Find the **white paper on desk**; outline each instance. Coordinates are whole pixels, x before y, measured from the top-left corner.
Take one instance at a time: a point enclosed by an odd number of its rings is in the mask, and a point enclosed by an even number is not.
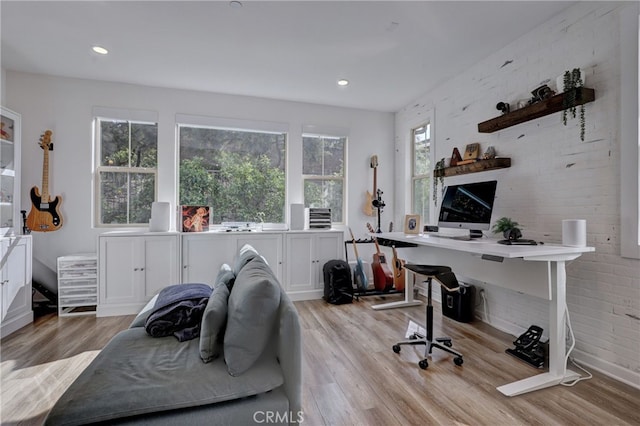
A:
[[[405,338],[409,339],[410,337],[416,333],[422,336],[426,336],[426,332],[425,328],[424,328],[418,324],[410,320],[407,329],[405,336]]]

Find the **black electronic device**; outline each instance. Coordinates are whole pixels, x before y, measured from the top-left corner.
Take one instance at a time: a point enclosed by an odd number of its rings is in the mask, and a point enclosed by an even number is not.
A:
[[[506,353],[514,356],[537,368],[543,368],[545,363],[545,358],[546,354],[545,347],[540,341],[542,336],[543,330],[541,327],[535,325],[531,325],[528,330],[517,338],[514,342],[515,348],[511,349],[506,349]]]
[[[490,230],[490,224],[497,184],[496,180],[491,181],[477,182],[455,185],[446,186],[439,213],[438,226],[442,228],[470,229],[470,238],[477,238],[482,236],[482,230]]]
[[[498,242],[499,244],[510,245],[537,245],[537,243],[535,240],[525,239],[517,239],[515,240],[499,240]]]

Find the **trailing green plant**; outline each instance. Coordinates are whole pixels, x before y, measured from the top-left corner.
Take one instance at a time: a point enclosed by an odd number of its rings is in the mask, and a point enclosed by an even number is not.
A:
[[[576,118],[576,102],[580,101],[578,88],[583,87],[583,83],[580,70],[581,69],[575,68],[570,71],[565,71],[564,76],[564,88],[563,103],[562,120],[564,125],[567,125],[568,116],[571,115],[571,118]],[[585,129],[585,109],[584,104],[581,104],[579,112],[580,132],[580,137],[581,141],[584,141]]]
[[[434,204],[438,205],[437,204],[438,196],[438,184],[440,184],[442,193],[444,190],[444,177],[445,159],[443,158],[437,162],[435,166],[434,172],[433,187],[433,195],[432,193]]]

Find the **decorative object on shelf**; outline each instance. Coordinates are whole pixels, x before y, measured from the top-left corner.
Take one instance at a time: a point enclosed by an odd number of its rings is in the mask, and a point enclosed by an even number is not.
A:
[[[405,215],[405,219],[404,234],[418,234],[420,231],[420,215],[411,214],[409,215]]]
[[[434,172],[433,187],[433,192],[432,196],[433,198],[434,204],[437,204],[438,194],[438,185],[442,186],[442,191],[444,191],[444,179],[445,159],[443,158],[437,162],[435,166]],[[451,162],[454,160],[452,158]]]
[[[575,89],[582,88],[584,85],[584,72],[577,68],[575,68],[570,71],[565,71],[564,75],[563,84],[564,93],[563,102],[562,120],[564,125],[567,126],[567,119],[570,113],[572,118],[576,118],[576,106],[580,105],[580,113],[579,117],[580,125],[580,137],[581,141],[584,141],[585,128],[585,122],[584,103],[579,103],[580,99],[578,98],[582,92]]]
[[[492,229],[493,233],[502,233],[505,239],[511,241],[516,240],[522,237],[522,234],[519,228],[520,224],[510,218],[502,217],[495,223]]]
[[[539,87],[535,89],[531,92],[533,96],[533,97],[530,102],[530,104],[540,102],[553,96],[554,92],[545,84],[544,84]]]
[[[480,155],[480,145],[481,144],[477,143],[466,144],[464,156],[462,161],[458,161],[457,164],[458,166],[472,163],[476,161]]]
[[[504,114],[510,112],[510,105],[507,103],[503,102],[499,102],[496,106],[496,108]]]
[[[452,152],[450,164],[451,167],[454,167],[458,165],[458,162],[462,160],[462,157],[457,147],[454,147],[453,151]]]
[[[455,176],[491,170],[506,168],[511,167],[511,159],[506,157],[498,157],[492,159],[484,160],[484,159],[468,164],[436,170],[434,170],[434,179],[442,176],[444,177]]]
[[[483,160],[485,160],[494,159],[496,156],[496,152],[494,147],[493,146],[489,146],[483,155]]]
[[[56,231],[62,227],[63,221],[59,209],[62,200],[60,196],[50,197],[48,186],[49,160],[49,151],[53,151],[52,130],[47,130],[41,135],[39,145],[44,151],[42,181],[42,193],[40,194],[37,185],[31,188],[30,195],[32,206],[27,218],[27,225],[32,231],[41,232],[45,232]]]
[[[209,206],[193,206],[183,205],[181,208],[182,228],[182,232],[202,232],[208,230],[209,226],[209,222],[210,210]]]

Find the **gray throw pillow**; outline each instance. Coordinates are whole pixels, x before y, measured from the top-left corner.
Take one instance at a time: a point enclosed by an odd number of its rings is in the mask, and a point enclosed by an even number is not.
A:
[[[223,338],[227,319],[229,291],[226,285],[222,284],[216,286],[208,302],[203,314],[200,333],[199,349],[201,359],[207,363],[219,357],[222,350]]]
[[[280,286],[267,263],[259,256],[254,256],[240,271],[236,278],[235,283],[228,300],[228,320],[224,338],[224,355],[229,373],[233,376],[237,376],[248,370],[259,358],[267,345],[277,319],[277,314],[280,302]]]

